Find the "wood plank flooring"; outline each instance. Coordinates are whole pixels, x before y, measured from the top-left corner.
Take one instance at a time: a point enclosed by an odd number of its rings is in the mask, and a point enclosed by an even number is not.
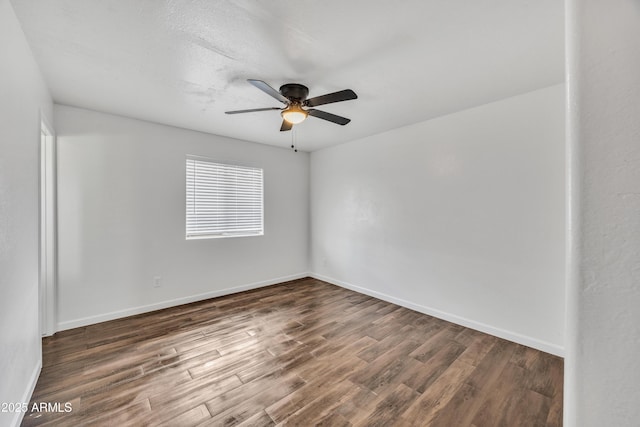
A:
[[[561,426],[563,359],[319,281],[308,278],[264,288],[62,332],[43,340],[43,369],[29,407],[43,402],[54,404],[48,411],[26,413],[22,425],[89,426],[271,426],[276,425],[307,426]],[[63,412],[66,402],[71,404],[72,412]]]

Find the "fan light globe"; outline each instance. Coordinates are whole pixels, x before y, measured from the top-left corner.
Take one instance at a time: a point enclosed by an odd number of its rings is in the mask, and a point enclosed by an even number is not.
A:
[[[308,114],[305,110],[303,110],[299,105],[293,104],[281,112],[282,118],[288,122],[292,124],[299,124],[307,118]]]

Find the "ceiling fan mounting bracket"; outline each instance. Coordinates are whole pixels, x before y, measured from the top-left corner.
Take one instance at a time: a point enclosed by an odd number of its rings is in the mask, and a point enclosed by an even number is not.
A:
[[[279,92],[284,96],[284,97],[292,101],[296,101],[300,103],[306,99],[310,90],[305,86],[300,84],[292,83],[281,85]]]

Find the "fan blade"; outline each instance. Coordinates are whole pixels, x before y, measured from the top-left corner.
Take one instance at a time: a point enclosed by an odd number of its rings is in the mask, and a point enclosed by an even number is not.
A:
[[[340,125],[344,125],[348,124],[351,120],[347,118],[329,113],[320,110],[312,109],[307,110],[309,115],[329,121]]]
[[[289,104],[289,100],[286,98],[276,90],[266,83],[264,81],[252,79],[248,79],[247,81],[254,86],[259,89],[281,102],[285,104]]]
[[[234,114],[245,113],[254,112],[265,111],[276,110],[280,110],[280,108],[278,107],[267,107],[269,108],[264,108],[250,109],[242,110],[228,111],[224,113],[227,114]]]
[[[285,120],[283,120],[280,130],[281,131],[290,131],[292,128],[293,126],[294,125]]]
[[[313,107],[315,106],[338,102],[355,99],[358,99],[356,94],[353,90],[348,89],[340,91],[308,99],[304,103],[305,106]]]

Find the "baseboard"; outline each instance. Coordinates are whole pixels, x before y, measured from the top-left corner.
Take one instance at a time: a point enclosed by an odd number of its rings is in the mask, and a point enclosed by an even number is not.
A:
[[[310,277],[320,280],[360,293],[364,294],[389,302],[444,320],[501,338],[561,357],[564,357],[564,348],[560,346],[530,337],[472,320],[466,318],[429,307],[417,304],[385,294],[329,277],[314,273],[309,273]]]
[[[147,305],[134,307],[127,309],[76,319],[58,323],[57,327],[57,331],[61,331],[94,324],[158,310],[184,304],[218,297],[276,284],[293,280],[309,277],[309,273],[305,272],[296,274],[233,287],[164,301]]]
[[[27,405],[30,401],[36,386],[42,367],[42,361],[40,357],[33,371],[29,380],[27,388],[24,393],[22,399],[18,402],[27,403]],[[25,412],[21,411],[22,412],[16,412],[12,421],[9,426],[17,427],[20,426],[25,415]]]

